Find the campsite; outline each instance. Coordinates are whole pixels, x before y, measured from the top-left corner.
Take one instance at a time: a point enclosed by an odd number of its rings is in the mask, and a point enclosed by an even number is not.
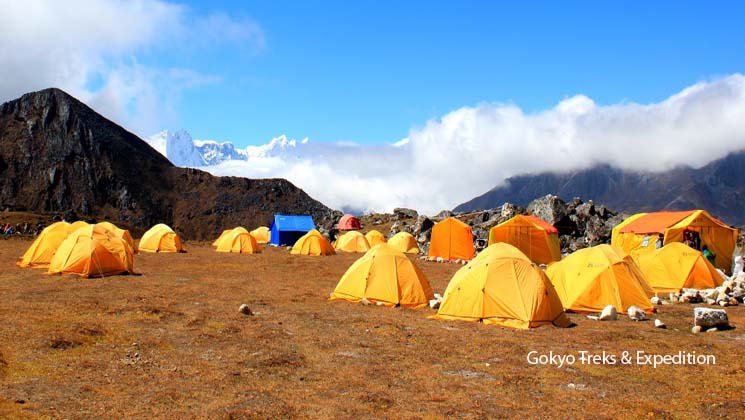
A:
[[[348,270],[368,253],[337,251],[315,230],[309,236],[326,241],[327,256],[299,255],[285,247],[262,245],[259,253],[252,252],[252,236],[246,253],[239,244],[247,229],[229,229],[221,236],[227,252],[220,252],[218,241],[183,241],[183,252],[140,252],[135,256],[134,275],[117,275],[98,278],[44,274],[44,269],[19,267],[14,264],[32,242],[24,237],[0,241],[0,292],[5,297],[0,305],[3,323],[0,368],[5,390],[0,399],[0,416],[10,418],[168,417],[173,418],[509,418],[526,414],[532,418],[730,418],[742,412],[745,370],[739,351],[744,341],[745,306],[727,307],[729,322],[740,328],[700,334],[691,334],[693,304],[658,305],[645,321],[633,322],[619,309],[619,320],[601,323],[576,312],[564,315],[574,325],[567,329],[545,323],[527,329],[458,320],[429,308],[353,303],[328,298]],[[468,266],[437,261],[387,247],[425,277],[434,293],[444,293],[455,274]],[[652,355],[671,357],[715,357],[715,364],[652,365]],[[528,259],[518,249],[499,242],[473,260],[487,260],[496,252]],[[619,361],[623,352],[647,354],[627,366]],[[525,286],[510,294],[509,302],[523,301],[514,293],[527,293]],[[652,319],[662,319],[668,328],[655,328]],[[537,399],[529,408],[522,402],[526,396]],[[676,395],[662,402],[660,395]]]

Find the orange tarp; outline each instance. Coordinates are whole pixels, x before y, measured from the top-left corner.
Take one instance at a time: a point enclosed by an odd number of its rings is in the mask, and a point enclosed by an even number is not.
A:
[[[649,213],[635,220],[631,223],[620,229],[620,233],[662,233],[669,227],[674,225],[685,218],[691,215],[694,211],[685,211],[669,212],[665,211],[663,212]]]

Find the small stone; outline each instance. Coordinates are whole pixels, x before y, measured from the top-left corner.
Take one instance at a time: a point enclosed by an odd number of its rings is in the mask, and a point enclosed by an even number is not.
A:
[[[244,303],[240,305],[239,310],[240,313],[246,315],[253,315],[253,314],[249,306],[249,305]]]
[[[709,333],[718,331],[718,328],[714,327],[707,329],[706,332]]]
[[[373,303],[366,298],[362,298],[360,301],[361,304],[366,305],[370,305]]]
[[[738,306],[739,304],[738,300],[736,298],[732,297],[733,298],[730,298],[728,302],[729,306]]]
[[[693,334],[697,334],[701,332],[702,331],[702,327],[697,325],[698,326],[694,326],[691,331]]]
[[[719,304],[720,306],[725,307],[729,306],[729,305],[728,301],[720,301]]]
[[[586,316],[588,319],[595,320],[599,320],[599,316],[593,315],[588,315]]]
[[[654,325],[656,328],[665,329],[667,328],[666,324],[659,319],[655,319],[654,324]]]
[[[655,296],[650,299],[650,300],[652,304],[656,305],[660,304],[661,300],[659,297]]]
[[[646,315],[644,311],[640,308],[636,306],[630,306],[627,311],[629,318],[633,321],[640,321],[645,319]]]
[[[616,308],[612,305],[607,305],[602,311],[599,317],[599,320],[603,321],[607,321],[616,320],[618,316]]]
[[[441,257],[437,257],[436,260],[436,262],[441,263],[445,260]]]

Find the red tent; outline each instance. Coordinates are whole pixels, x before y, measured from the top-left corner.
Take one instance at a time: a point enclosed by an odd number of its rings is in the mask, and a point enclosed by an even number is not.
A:
[[[337,226],[338,230],[360,230],[361,228],[360,221],[354,216],[350,214],[345,214],[340,219]]]

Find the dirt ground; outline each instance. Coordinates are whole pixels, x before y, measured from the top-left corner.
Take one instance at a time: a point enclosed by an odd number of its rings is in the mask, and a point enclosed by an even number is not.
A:
[[[269,248],[259,255],[218,254],[206,243],[186,243],[186,254],[142,254],[136,256],[135,267],[143,275],[88,279],[43,275],[43,270],[18,268],[13,264],[31,242],[25,239],[0,240],[0,418],[88,419],[95,418],[233,419],[244,418],[396,419],[565,418],[743,418],[745,414],[745,307],[727,308],[734,330],[694,335],[690,333],[693,305],[660,306],[658,315],[670,328],[654,329],[651,321],[635,323],[626,319],[603,323],[572,314],[575,328],[542,327],[528,332],[464,322],[449,322],[427,319],[435,311],[395,309],[327,300],[337,281],[359,254],[318,257],[292,257],[286,249]],[[528,364],[528,352],[578,356],[580,351],[615,355],[636,350],[659,354],[676,354],[679,350],[715,356],[717,365],[653,366],[636,364],[549,366]],[[418,261],[436,291],[442,293],[458,266]],[[247,317],[238,313],[239,304],[248,303],[255,314]]]

